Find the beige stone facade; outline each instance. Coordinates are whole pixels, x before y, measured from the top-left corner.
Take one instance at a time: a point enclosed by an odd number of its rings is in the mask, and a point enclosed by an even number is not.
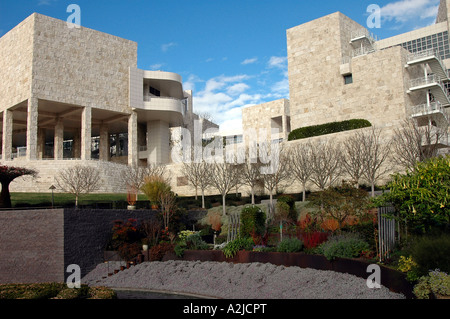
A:
[[[11,186],[12,191],[26,191],[47,192],[61,169],[79,164],[96,167],[101,171],[102,185],[100,192],[126,193],[126,185],[118,178],[125,165],[171,164],[170,149],[172,127],[192,127],[191,120],[196,118],[192,106],[193,93],[183,89],[181,75],[169,72],[139,70],[137,66],[137,43],[84,27],[74,28],[63,21],[35,13],[0,38],[0,78],[1,164],[34,168],[39,172],[39,178],[32,180],[20,179]]]

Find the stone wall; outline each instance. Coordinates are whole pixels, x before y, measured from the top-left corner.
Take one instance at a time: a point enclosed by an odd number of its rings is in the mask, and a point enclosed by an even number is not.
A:
[[[66,270],[68,265],[73,264],[79,265],[81,269],[81,276],[85,275],[103,261],[103,254],[115,220],[126,220],[133,217],[139,221],[148,219],[156,213],[152,211],[142,210],[131,211],[125,210],[60,210],[53,210],[0,211],[0,283],[25,283],[48,282],[63,282],[67,276]]]
[[[16,27],[0,38],[0,82],[2,86],[0,94],[0,111],[4,110],[8,107],[15,105],[29,98],[32,76],[33,37],[34,29],[34,20],[30,16]]]
[[[137,67],[137,43],[111,35],[83,27],[77,28],[68,28],[67,22],[38,14],[34,14],[35,24],[33,75],[34,74],[32,93],[40,99],[62,102],[74,105],[87,106],[114,111],[129,113],[129,67]]]

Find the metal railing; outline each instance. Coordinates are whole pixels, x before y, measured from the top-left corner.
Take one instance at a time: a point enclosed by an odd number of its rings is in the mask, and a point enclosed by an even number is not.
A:
[[[376,52],[374,51],[376,50],[372,47],[365,46],[358,48],[354,49],[352,53],[352,57],[356,57],[372,53]]]
[[[378,207],[378,248],[379,260],[383,261],[389,258],[395,246],[396,232],[396,221],[392,217],[388,218],[389,214],[391,217],[395,212],[394,207]]]
[[[434,84],[439,85],[443,90],[444,94],[448,95],[447,91],[443,82],[440,77],[434,74],[433,75],[429,75],[425,77],[418,78],[411,80],[410,84],[410,88],[418,87],[421,86],[425,85]]]
[[[439,54],[439,50],[436,48],[431,48],[427,49],[407,54],[407,61],[408,63],[415,60],[426,58],[434,58],[439,62],[444,73],[449,77],[449,75],[448,71],[443,62],[441,55]]]
[[[378,37],[377,36],[366,29],[359,29],[351,32],[351,39],[352,41],[360,38],[367,38],[370,42],[374,42],[378,41]]]

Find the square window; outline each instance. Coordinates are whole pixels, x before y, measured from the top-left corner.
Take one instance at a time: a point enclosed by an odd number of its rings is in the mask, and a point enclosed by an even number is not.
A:
[[[353,79],[352,74],[348,74],[350,75],[345,75],[344,78],[344,84],[346,85],[351,84],[353,83]]]

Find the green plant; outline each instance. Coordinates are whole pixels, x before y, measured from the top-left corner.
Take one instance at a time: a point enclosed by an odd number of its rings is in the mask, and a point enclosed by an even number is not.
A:
[[[287,220],[288,220],[294,223],[297,221],[298,217],[298,213],[295,206],[295,199],[293,196],[289,195],[279,195],[277,199],[277,207],[279,203],[280,204],[285,204],[287,205]],[[283,205],[284,209],[286,209],[286,206]]]
[[[446,273],[437,269],[433,271],[430,271],[428,275],[420,278],[418,282],[414,287],[413,291],[418,299],[429,299],[432,294],[436,297],[443,296],[450,296],[450,276]]]
[[[333,122],[320,125],[317,125],[300,128],[293,130],[289,135],[289,141],[309,138],[311,137],[325,135],[345,131],[358,129],[372,126],[370,122],[366,120],[362,119],[353,119],[345,121],[337,122]]]
[[[242,209],[241,214],[241,226],[240,230],[242,238],[247,237],[252,235],[261,236],[264,234],[265,230],[266,214],[257,206],[247,206]]]
[[[140,190],[146,195],[152,204],[157,204],[160,202],[161,194],[170,192],[171,188],[170,187],[162,177],[156,175],[152,175],[145,178],[144,183]]]
[[[69,289],[65,283],[36,283],[34,284],[8,284],[0,285],[0,299],[114,299],[117,297],[115,292],[112,289],[104,287],[90,287],[84,284],[78,289]]]
[[[418,273],[423,276],[427,274],[430,269],[439,269],[445,272],[450,272],[450,234],[432,235],[417,237],[413,239],[410,250],[411,255],[413,259],[417,264]]]
[[[368,243],[363,240],[356,234],[349,233],[347,234],[335,235],[330,237],[327,241],[320,245],[318,251],[324,255],[328,260],[332,260],[338,257],[341,258],[355,258],[360,256],[363,251],[367,251],[369,247]]]
[[[226,258],[231,258],[235,256],[240,250],[245,250],[249,251],[253,250],[253,240],[250,238],[242,238],[240,237],[228,243],[222,250]]]
[[[303,250],[303,242],[300,240],[296,238],[288,238],[283,240],[278,244],[277,248],[277,252],[285,252],[290,253],[299,252]]]
[[[390,190],[382,195],[377,201],[377,205],[385,205],[389,203],[395,206],[397,217],[401,220],[405,220],[409,223],[408,228],[414,230],[419,233],[426,233],[430,231],[435,227],[443,228],[449,227],[450,221],[450,156],[448,155],[444,157],[433,158],[426,161],[417,163],[413,171],[402,174],[394,174],[391,181],[385,187]]]

